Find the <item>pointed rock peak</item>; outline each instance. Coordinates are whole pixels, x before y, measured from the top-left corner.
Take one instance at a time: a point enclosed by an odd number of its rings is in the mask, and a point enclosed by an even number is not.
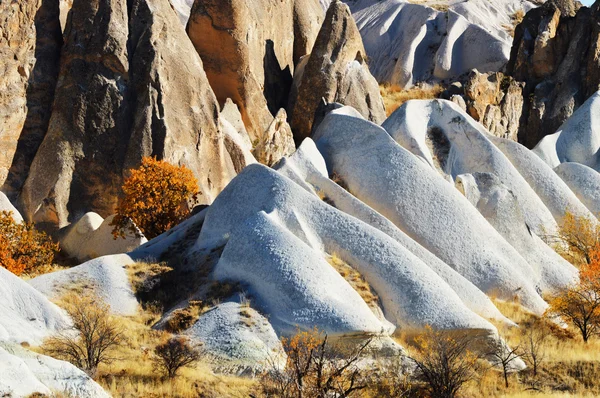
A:
[[[318,35],[312,52],[307,60],[300,63],[298,71],[294,77],[294,83],[288,106],[291,117],[291,124],[297,143],[311,134],[315,113],[322,99],[327,103],[336,102],[353,107],[365,118],[376,123],[382,123],[386,116],[377,81],[372,76],[364,59],[365,51],[360,33],[348,6],[337,0],[332,2],[326,14],[324,22]]]

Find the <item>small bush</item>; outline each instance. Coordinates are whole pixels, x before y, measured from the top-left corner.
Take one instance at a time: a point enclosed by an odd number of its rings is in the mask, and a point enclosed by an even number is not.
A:
[[[198,190],[198,182],[190,170],[183,166],[178,167],[146,156],[138,169],[130,170],[131,175],[125,181],[122,188],[124,195],[119,202],[116,215],[111,223],[115,238],[124,237],[128,231],[139,237],[140,233],[137,228],[149,239],[156,237],[183,221],[190,215],[190,203],[195,201]]]
[[[109,307],[96,297],[88,295],[81,296],[73,294],[64,300],[64,308],[72,319],[73,325],[72,329],[61,333],[46,340],[42,348],[48,355],[68,361],[86,372],[93,377],[101,363],[111,363],[115,359],[112,355],[116,348],[124,342],[124,336],[116,319],[111,316]]]
[[[58,244],[56,244],[44,233],[36,230],[33,224],[29,223],[16,223],[12,216],[12,212],[2,211],[0,214],[0,265],[17,275],[24,273],[32,273],[41,268],[51,266],[54,260],[54,256],[59,250]]]
[[[155,347],[154,352],[155,356],[154,361],[156,368],[170,378],[174,378],[180,369],[198,362],[200,358],[200,354],[198,350],[190,345],[189,340],[183,337],[173,337]]]

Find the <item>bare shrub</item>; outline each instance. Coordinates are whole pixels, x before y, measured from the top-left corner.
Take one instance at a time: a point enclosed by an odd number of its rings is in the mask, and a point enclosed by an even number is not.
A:
[[[281,339],[287,355],[287,361],[283,370],[273,367],[265,372],[260,379],[261,393],[266,397],[294,398],[313,397],[323,398],[328,397],[350,397],[355,396],[367,387],[368,377],[365,371],[357,365],[371,341],[370,339],[359,345],[343,348],[329,343],[328,337],[314,328],[310,331],[299,332],[289,339]]]
[[[198,349],[192,346],[187,338],[183,337],[172,337],[155,347],[153,361],[157,369],[169,378],[174,378],[181,368],[192,365],[200,360],[200,353]]]
[[[68,361],[83,370],[91,376],[95,375],[99,365],[103,363],[109,363],[116,359],[113,355],[116,348],[124,342],[124,336],[118,323],[110,314],[109,307],[98,298],[90,295],[73,295],[64,298],[64,308],[72,319],[73,324],[72,329],[63,332],[46,340],[42,348],[44,352],[51,356]]]
[[[481,368],[480,361],[483,357],[471,348],[478,345],[480,338],[466,334],[451,334],[447,332],[434,330],[428,326],[423,334],[416,338],[415,342],[420,351],[408,357],[416,365],[415,374],[418,380],[424,382],[429,395],[433,398],[455,398],[466,384],[476,379]]]

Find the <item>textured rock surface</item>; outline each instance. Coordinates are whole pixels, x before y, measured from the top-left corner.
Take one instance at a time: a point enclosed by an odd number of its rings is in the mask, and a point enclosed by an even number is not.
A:
[[[21,187],[26,177],[31,162],[46,132],[58,73],[58,62],[62,40],[59,22],[59,12],[58,1],[26,0],[24,1],[3,1],[0,6],[0,186],[13,199]]]
[[[256,375],[273,366],[278,367],[285,365],[286,356],[280,341],[277,335],[267,319],[249,306],[229,301],[216,306],[201,316],[185,333],[196,343],[202,344],[202,350],[206,356],[205,360],[214,365],[213,369],[224,371],[241,375]]]
[[[56,299],[74,289],[85,287],[85,290],[93,292],[100,299],[110,306],[112,312],[122,315],[136,315],[138,304],[133,292],[126,269],[126,267],[133,264],[133,260],[128,255],[119,254],[101,257],[72,268],[42,275],[29,281],[30,285],[51,299]]]
[[[507,71],[513,78],[525,82],[524,99],[524,120],[519,129],[519,142],[532,149],[544,136],[554,133],[573,113],[588,98],[600,88],[600,27],[598,23],[600,16],[600,1],[590,8],[584,6],[578,10],[575,2],[571,0],[549,1],[543,6],[528,13],[515,32],[515,38]]]
[[[294,76],[294,88],[288,107],[291,120],[291,125],[297,140],[310,136],[315,113],[323,97],[327,103],[336,102],[354,107],[366,118],[377,123],[382,123],[386,115],[378,84],[372,76],[366,63],[366,54],[360,34],[348,7],[339,0],[335,0],[331,4],[315,43],[312,53]]]
[[[294,48],[293,53],[294,65],[297,65],[302,57],[310,53],[322,24],[324,18],[324,14],[318,0],[294,0]]]
[[[46,396],[53,396],[57,394],[83,398],[110,398],[108,394],[84,372],[68,362],[58,360],[29,351],[17,345],[0,342],[0,395],[7,397],[28,397],[41,395]]]
[[[284,109],[281,109],[271,123],[256,146],[254,153],[256,158],[260,163],[271,166],[278,162],[282,158],[291,155],[296,150],[293,134],[290,127],[287,122],[287,114]]]
[[[104,217],[113,214],[124,172],[129,168],[138,166],[142,156],[152,156],[189,167],[198,179],[201,191],[200,201],[208,204],[236,173],[225,146],[218,105],[202,70],[202,63],[167,0],[135,0],[128,11],[126,2],[118,0],[75,0],[65,32],[65,44],[61,60],[61,72],[48,132],[34,160],[20,199],[25,218],[61,227],[93,210]]]
[[[559,164],[554,170],[556,172],[589,210],[598,217],[600,216],[600,173],[584,165],[577,163],[567,162]]]
[[[496,73],[482,74],[474,70],[468,76],[465,83],[465,89],[466,109],[471,116],[482,124],[492,135],[516,141],[523,107],[523,101],[522,91],[524,86],[513,79],[498,72]]]
[[[205,71],[218,100],[222,104],[230,97],[238,106],[251,139],[257,139],[268,127],[277,111],[285,106],[294,67],[294,1],[262,0],[249,2],[245,0],[196,0],[192,9],[187,28],[188,34],[203,62]]]
[[[354,195],[390,220],[408,235],[449,265],[484,292],[489,294],[493,292],[508,299],[517,293],[523,305],[538,313],[542,313],[547,306],[536,291],[540,279],[528,264],[460,193],[426,162],[399,145],[401,129],[388,124],[391,118],[383,125],[387,130],[359,118],[342,108],[329,114],[320,126],[315,137],[317,145],[324,157],[331,173],[336,172]],[[426,117],[415,115],[413,127],[426,129]]]

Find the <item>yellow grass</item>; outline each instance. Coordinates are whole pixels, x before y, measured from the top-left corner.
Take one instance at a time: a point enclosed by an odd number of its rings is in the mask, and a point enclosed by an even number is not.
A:
[[[417,99],[431,99],[438,98],[444,90],[444,89],[440,84],[432,86],[425,85],[421,86],[416,86],[405,90],[397,85],[381,85],[380,89],[388,117],[396,110],[404,103],[410,100]]]
[[[575,331],[564,331],[557,326],[551,326],[552,330],[545,345],[545,352],[546,358],[542,364],[538,376],[534,377],[530,369],[510,377],[510,389],[505,389],[500,373],[494,370],[487,371],[481,380],[470,385],[467,396],[504,397],[508,398],[527,397],[593,397],[600,396],[600,339],[596,338],[585,344]],[[500,332],[510,345],[518,345],[522,339],[523,332],[533,322],[539,318],[525,310],[518,304],[496,300],[495,303],[503,314],[517,323],[520,327],[499,327]]]
[[[357,271],[341,259],[334,252],[327,260],[350,285],[354,288],[367,304],[371,308],[379,307],[379,298],[359,272]]]
[[[110,364],[101,366],[99,370],[98,382],[114,397],[197,397],[201,396],[212,397],[247,397],[256,383],[252,380],[228,376],[214,375],[208,366],[202,363],[193,368],[185,369],[173,380],[166,379],[154,370],[151,358],[153,348],[169,334],[164,332],[153,330],[148,326],[148,319],[155,315],[142,312],[138,317],[120,317],[121,326],[127,338],[127,343],[121,346],[114,355],[118,360]]]

